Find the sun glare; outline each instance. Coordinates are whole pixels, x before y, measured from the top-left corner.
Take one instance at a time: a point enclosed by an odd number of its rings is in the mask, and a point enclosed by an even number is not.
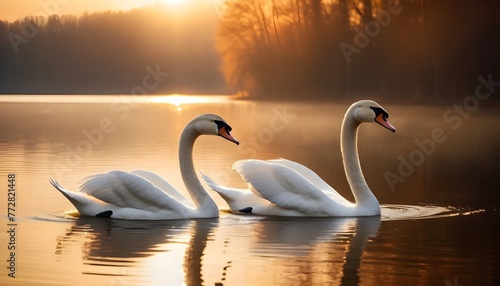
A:
[[[183,104],[203,103],[210,102],[210,98],[201,96],[189,96],[177,94],[172,94],[174,95],[162,96],[156,96],[151,98],[152,103],[153,102],[166,103],[174,105],[178,107]]]
[[[163,2],[167,4],[174,5],[180,4],[185,2],[187,0],[163,0]]]
[[[219,103],[226,102],[234,97],[231,96],[217,95],[203,96],[196,96],[176,94],[161,96],[151,96],[148,102],[161,103],[165,103],[170,104],[176,106],[178,111],[182,111],[182,105],[194,104],[213,103]]]

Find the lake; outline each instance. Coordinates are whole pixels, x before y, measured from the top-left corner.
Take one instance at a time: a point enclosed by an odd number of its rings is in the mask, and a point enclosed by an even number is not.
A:
[[[155,172],[185,193],[178,165],[177,153],[179,136],[187,121],[202,113],[219,113],[233,128],[232,135],[242,142],[238,146],[214,136],[200,137],[195,144],[194,155],[195,166],[221,184],[244,188],[246,183],[230,168],[233,161],[250,158],[269,159],[282,157],[302,163],[315,171],[346,198],[353,200],[343,169],[339,145],[340,124],[349,103],[317,102],[288,102],[236,100],[223,96],[158,97],[98,96],[18,96],[2,95],[0,99],[0,215],[0,285],[445,285],[500,285],[500,250],[498,173],[500,169],[500,108],[482,101],[476,109],[457,112],[453,105],[464,102],[435,105],[404,105],[379,102],[390,114],[390,120],[398,132],[393,133],[375,124],[365,124],[360,128],[358,145],[363,172],[370,187],[383,207],[382,217],[350,218],[286,218],[231,214],[227,205],[214,191],[209,192],[220,208],[220,218],[164,221],[135,221],[77,216],[72,205],[50,185],[49,178],[55,179],[68,189],[77,190],[79,181],[86,176],[118,169],[127,171],[143,169]]]

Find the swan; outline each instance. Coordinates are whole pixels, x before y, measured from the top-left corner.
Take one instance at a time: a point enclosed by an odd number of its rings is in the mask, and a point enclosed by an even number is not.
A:
[[[218,207],[203,187],[196,174],[193,164],[192,152],[194,143],[199,135],[217,135],[239,145],[239,141],[230,134],[232,128],[219,116],[211,114],[205,114],[196,117],[187,124],[181,135],[179,143],[179,157],[181,174],[187,190],[190,194],[193,201],[189,200],[158,175],[148,171],[140,170],[130,172],[116,171],[91,176],[84,178],[80,187],[80,193],[67,190],[54,180],[50,178],[50,183],[58,190],[74,205],[81,215],[125,219],[154,220],[196,218],[208,218],[219,217]]]
[[[341,150],[346,176],[356,202],[352,203],[343,197],[331,187],[314,172],[301,164],[285,159],[267,160],[269,161],[251,159],[238,161],[233,164],[233,168],[242,176],[249,186],[250,190],[230,188],[218,184],[205,174],[202,175],[207,184],[225,200],[233,212],[248,213],[259,215],[291,216],[304,217],[338,217],[361,216],[377,216],[381,214],[379,202],[369,188],[364,178],[359,161],[357,147],[357,133],[359,126],[363,123],[377,123],[393,132],[397,131],[388,121],[389,114],[376,102],[369,100],[362,100],[351,105],[345,114],[341,130]]]

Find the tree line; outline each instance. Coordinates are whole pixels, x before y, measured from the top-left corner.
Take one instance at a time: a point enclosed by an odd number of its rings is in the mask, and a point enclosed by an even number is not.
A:
[[[153,89],[147,89],[147,93],[225,93],[238,91],[256,98],[299,99],[319,98],[346,99],[359,96],[384,97],[402,101],[449,101],[473,93],[480,76],[486,77],[491,74],[494,81],[500,81],[500,40],[498,36],[500,25],[500,2],[496,0],[471,1],[467,0],[235,0],[215,1],[192,1],[179,11],[161,4],[125,12],[107,12],[72,16],[28,17],[11,23],[0,20],[0,93],[98,93],[131,94],[151,69],[169,76]]]
[[[223,17],[217,35],[217,49],[221,55],[223,64],[222,69],[229,84],[256,97],[267,97],[271,94],[278,98],[328,97],[338,99],[366,95],[413,101],[418,100],[448,100],[474,92],[478,76],[491,74],[500,82],[500,38],[498,34],[500,26],[500,2],[492,0],[472,1],[460,0],[235,0],[225,2]]]
[[[212,6],[198,7],[194,5],[174,10],[168,5],[157,4],[152,6],[125,12],[104,12],[90,14],[86,13],[78,17],[70,15],[42,17],[27,17],[11,23],[0,20],[0,93],[27,93],[130,94],[140,90],[134,87],[143,85],[142,80],[152,69],[169,76],[154,89],[147,89],[147,93],[227,93],[223,75],[219,72],[220,58],[214,48],[214,36],[218,17]]]

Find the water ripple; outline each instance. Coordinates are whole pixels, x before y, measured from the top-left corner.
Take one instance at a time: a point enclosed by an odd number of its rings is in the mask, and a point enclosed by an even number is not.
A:
[[[407,220],[426,219],[437,218],[450,217],[462,215],[468,215],[485,212],[485,209],[472,210],[466,209],[468,210],[449,206],[421,205],[415,205],[385,204],[381,206],[381,221]]]

